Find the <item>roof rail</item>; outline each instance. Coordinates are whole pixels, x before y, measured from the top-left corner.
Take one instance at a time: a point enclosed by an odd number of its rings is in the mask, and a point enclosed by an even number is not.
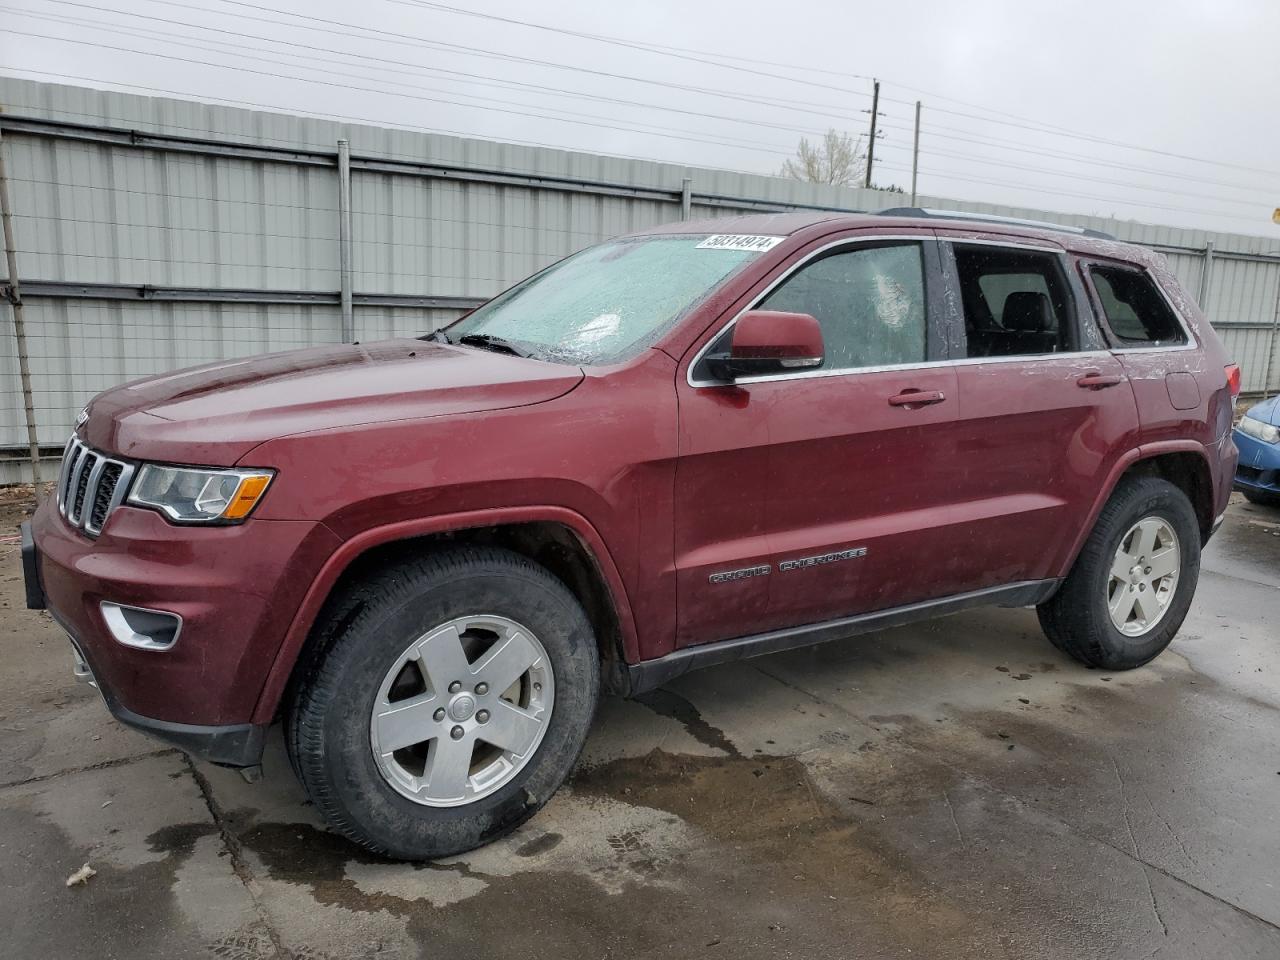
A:
[[[931,208],[911,207],[897,207],[876,211],[877,215],[973,221],[1071,233],[1098,239],[1116,240],[1115,236],[1093,229],[1035,220],[989,214]]]

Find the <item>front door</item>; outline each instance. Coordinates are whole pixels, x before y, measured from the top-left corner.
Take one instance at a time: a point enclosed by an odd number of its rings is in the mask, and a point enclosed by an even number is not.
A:
[[[740,379],[736,384],[715,383],[696,359],[680,389],[680,452],[676,483],[676,555],[680,646],[870,611],[952,593],[961,532],[948,522],[953,497],[946,477],[955,448],[950,428],[957,418],[957,379],[935,325],[941,313],[941,278],[936,243],[928,239],[849,239],[802,252],[790,268],[756,294],[751,307],[812,314],[821,322],[826,360],[819,370]],[[728,328],[713,337],[709,349],[720,349]]]

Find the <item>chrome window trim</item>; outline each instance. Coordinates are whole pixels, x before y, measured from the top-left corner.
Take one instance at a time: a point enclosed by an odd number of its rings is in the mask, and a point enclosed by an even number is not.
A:
[[[860,374],[933,369],[946,367],[967,366],[1031,361],[1047,361],[1063,358],[1086,359],[1104,359],[1111,355],[1112,351],[1101,350],[1067,351],[1036,354],[1025,354],[1010,356],[965,358],[931,361],[908,364],[882,365],[827,371],[822,370],[738,377],[732,384],[745,384],[771,382],[782,380],[809,379]],[[723,381],[692,382],[693,387],[705,387],[733,385]]]
[[[984,238],[971,238],[944,234],[940,234],[935,238],[939,241],[954,244],[1011,247],[1039,252],[1052,253],[1065,259],[1068,253],[1066,249],[1060,246],[1054,246],[1036,243],[1022,243],[1010,237],[1009,241]]]
[[[692,373],[718,339],[735,324],[742,314],[754,308],[778,286],[812,259],[834,248],[883,241],[923,241],[932,239],[940,243],[999,246],[1054,254],[1062,260],[1063,270],[1070,271],[1072,252],[1062,247],[1033,242],[1021,242],[1020,238],[998,239],[958,237],[947,233],[879,234],[841,238],[817,248],[804,256],[771,283],[745,307],[713,333],[686,367],[686,383],[694,389],[708,387],[854,375],[899,370],[903,371],[985,363],[1019,362],[1067,357],[1104,357],[1109,355],[1175,352],[1198,350],[1201,346],[1186,320],[1154,273],[1145,265],[1123,261],[1115,261],[1118,265],[1144,273],[1151,281],[1172,311],[1187,339],[1185,344],[1156,347],[1115,347],[1108,350],[1065,351],[1041,354],[1025,354],[1006,357],[961,358],[905,364],[840,369],[802,371],[738,378],[733,381],[693,380]],[[1092,263],[1103,261],[1088,254],[1077,254],[1086,271]],[[1090,317],[1078,319],[1094,322],[1091,305]],[[1102,318],[1110,334],[1110,326],[1104,314]]]
[[[1014,237],[1008,241],[998,240],[959,238],[944,234],[916,234],[878,234],[841,238],[817,248],[797,261],[756,296],[751,302],[713,333],[688,364],[685,380],[691,388],[699,388],[800,379],[813,379],[883,372],[938,368],[947,366],[1010,362],[1067,357],[1107,356],[1109,351],[1067,351],[999,357],[960,358],[904,364],[882,365],[832,370],[816,370],[741,377],[733,381],[709,380],[694,380],[692,374],[716,341],[736,323],[742,314],[754,308],[778,286],[814,258],[834,248],[886,241],[928,241],[999,246],[1053,254],[1061,258],[1064,271],[1069,269],[1068,252],[1065,248],[1036,243],[1021,243]]]

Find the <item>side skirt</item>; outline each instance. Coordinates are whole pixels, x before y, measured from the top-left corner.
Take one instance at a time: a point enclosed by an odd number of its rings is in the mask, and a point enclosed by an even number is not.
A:
[[[626,680],[627,694],[634,695],[653,690],[692,670],[851,637],[913,622],[935,618],[978,606],[1021,607],[1035,605],[1049,598],[1061,583],[1059,579],[1020,582],[818,623],[773,631],[681,649],[663,657],[628,666]]]

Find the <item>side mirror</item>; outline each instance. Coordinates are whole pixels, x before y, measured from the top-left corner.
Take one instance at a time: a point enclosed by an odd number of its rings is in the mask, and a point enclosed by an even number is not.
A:
[[[709,370],[716,379],[731,381],[739,377],[821,367],[824,359],[824,343],[820,325],[813,315],[778,311],[752,310],[742,314],[733,326],[729,354],[708,355],[706,359]]]

